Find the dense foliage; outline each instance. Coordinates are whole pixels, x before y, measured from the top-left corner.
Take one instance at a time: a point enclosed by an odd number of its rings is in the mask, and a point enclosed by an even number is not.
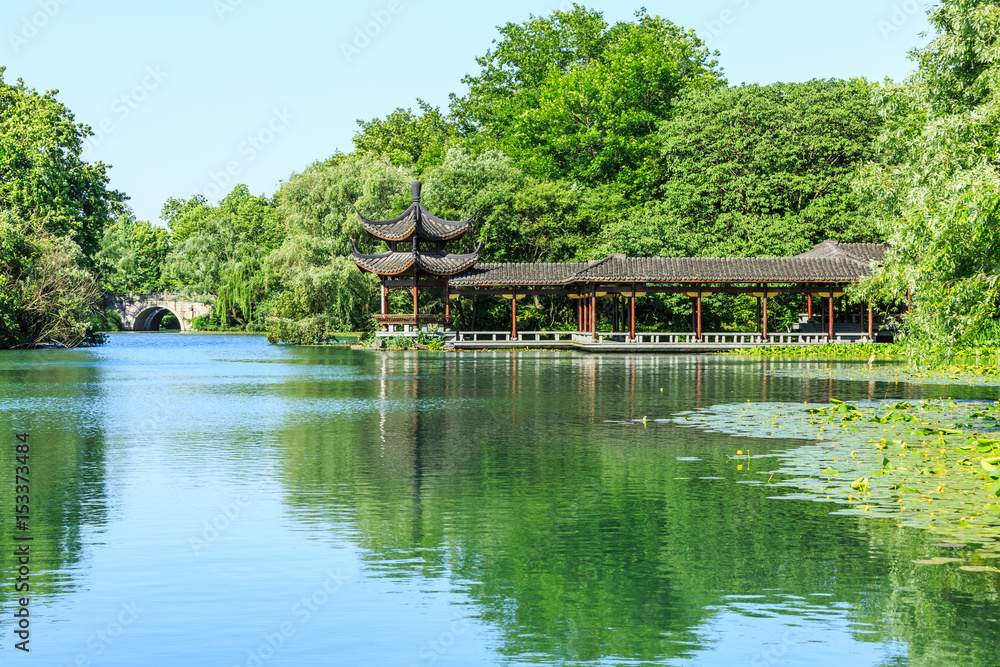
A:
[[[891,302],[912,291],[915,309],[904,325],[914,349],[948,351],[993,331],[999,295],[995,137],[1000,129],[994,100],[996,5],[980,1],[948,0],[931,13],[939,37],[914,55],[918,70],[903,84],[841,79],[728,87],[716,57],[693,32],[641,9],[633,21],[608,24],[600,13],[578,6],[503,26],[445,112],[424,102],[358,124],[354,152],[335,154],[292,175],[273,196],[252,194],[241,184],[215,205],[201,196],[167,199],[160,214],[170,231],[133,218],[120,194],[106,189],[105,165],[80,162],[79,145],[88,132],[50,94],[2,84],[0,128],[0,210],[5,211],[4,244],[31,249],[23,258],[5,254],[0,316],[8,346],[32,339],[17,320],[20,284],[40,266],[67,276],[72,266],[96,273],[101,288],[115,292],[178,291],[213,302],[213,314],[198,324],[215,329],[267,330],[274,341],[305,342],[328,340],[334,331],[371,329],[378,304],[377,281],[349,261],[352,242],[363,252],[381,252],[385,246],[365,235],[357,211],[370,218],[391,218],[408,206],[410,180],[424,181],[424,205],[444,218],[476,218],[473,233],[449,246],[459,253],[483,242],[482,261],[521,262],[585,261],[621,252],[633,256],[736,256],[796,254],[829,237],[848,242],[890,240],[894,246],[884,270],[857,292],[857,298]],[[640,327],[687,329],[691,318],[689,298],[651,294],[640,309]],[[526,299],[518,310],[525,327],[571,327],[574,304],[564,297]],[[727,329],[752,327],[753,299],[715,296],[706,300],[705,327]],[[461,327],[503,327],[510,308],[502,299],[462,299],[452,303]],[[800,304],[791,297],[772,300],[777,323],[793,320]],[[430,290],[421,295],[420,310],[442,310],[443,294]],[[390,294],[391,308],[409,309],[409,293]]]
[[[57,91],[37,92],[19,80],[14,86],[3,81],[4,67],[0,67],[0,348],[53,344],[71,346],[97,342],[94,320],[98,315],[101,295],[93,269],[105,227],[126,212],[123,194],[109,190],[105,164],[88,164],[80,158],[84,139],[91,134],[89,127],[75,123],[72,113],[56,99]]]
[[[911,54],[918,68],[903,85],[888,84],[880,89],[880,109],[887,125],[876,143],[881,155],[860,180],[860,187],[880,205],[879,229],[893,246],[884,267],[862,289],[864,295],[882,301],[901,301],[908,289],[912,294],[913,310],[903,321],[911,351],[918,356],[950,356],[979,337],[983,329],[992,327],[1000,309],[1000,176],[997,137],[1000,132],[1000,66],[997,49],[1000,32],[1000,4],[981,0],[946,0],[930,12],[930,21],[939,34],[928,46]]]

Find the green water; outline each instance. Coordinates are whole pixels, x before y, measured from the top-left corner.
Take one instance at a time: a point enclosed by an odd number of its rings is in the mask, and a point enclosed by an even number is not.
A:
[[[948,554],[920,532],[889,521],[830,515],[830,504],[780,498],[791,491],[762,484],[774,458],[754,458],[748,471],[729,458],[740,449],[760,456],[800,446],[802,441],[739,437],[701,431],[664,420],[682,411],[728,403],[938,397],[997,399],[998,388],[852,381],[789,373],[789,362],[706,356],[539,353],[396,353],[268,346],[261,336],[122,335],[100,349],[0,352],[0,653],[2,664],[183,665],[1000,665],[998,575],[916,565],[912,561]],[[32,540],[30,655],[15,649],[15,534]],[[30,432],[31,525],[26,533],[14,525],[15,432]]]

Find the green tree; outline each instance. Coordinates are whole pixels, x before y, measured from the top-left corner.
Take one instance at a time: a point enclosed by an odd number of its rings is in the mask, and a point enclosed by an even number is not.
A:
[[[452,112],[465,134],[475,136],[476,144],[496,148],[515,158],[529,174],[552,179],[566,178],[589,184],[619,181],[636,197],[648,196],[652,186],[641,179],[649,172],[641,167],[656,154],[656,131],[660,122],[671,115],[671,102],[684,88],[710,88],[724,83],[716,62],[695,34],[659,17],[638,11],[636,21],[608,26],[601,14],[576,5],[569,11],[556,11],[547,18],[533,17],[523,24],[510,23],[500,28],[502,39],[480,59],[481,73],[463,78],[470,91],[465,97],[453,97]]]
[[[643,236],[643,226],[651,224],[658,238],[670,239],[660,254],[686,254],[708,256],[778,256],[798,253],[829,237],[848,242],[876,241],[879,235],[850,185],[851,175],[873,155],[872,143],[881,123],[871,100],[871,85],[862,80],[815,80],[805,83],[758,85],[686,91],[677,99],[674,116],[661,125],[659,135],[662,151],[646,180],[662,182],[662,204],[653,204],[631,221],[605,229],[601,245],[609,245],[608,235]],[[639,229],[625,229],[634,221]]]
[[[145,293],[158,291],[163,288],[161,277],[164,263],[170,248],[170,239],[168,231],[149,222],[136,220],[129,210],[119,217],[105,229],[96,259],[102,288],[113,293]]]
[[[527,175],[514,164],[514,159],[491,149],[475,155],[462,148],[450,149],[443,164],[427,173],[426,205],[443,217],[458,219],[474,216],[474,235],[468,235],[457,244],[452,243],[453,252],[470,251],[478,241],[484,244],[481,256],[485,261],[532,262],[571,261],[586,249],[593,225],[592,219],[594,191],[567,180],[546,180]]]
[[[283,184],[278,194],[278,214],[283,221],[288,237],[300,234],[331,239],[338,254],[344,256],[349,255],[351,239],[363,250],[372,251],[382,246],[369,240],[356,213],[355,208],[370,219],[385,219],[394,217],[407,207],[410,201],[409,185],[414,176],[408,169],[391,165],[379,158],[366,154],[353,154],[348,156],[338,155],[324,162],[313,164]]]
[[[912,293],[913,310],[902,322],[912,352],[922,358],[949,358],[997,314],[1000,289],[1000,181],[998,143],[1000,132],[1000,99],[996,92],[1000,78],[996,49],[1000,32],[1000,4],[978,0],[945,0],[928,13],[937,35],[927,46],[910,54],[918,67],[903,84],[886,83],[879,92],[880,110],[886,123],[877,143],[880,160],[869,167],[858,181],[859,189],[873,198],[879,214],[878,226],[891,245],[886,261],[859,289],[859,296],[884,302],[902,301],[907,290]]]
[[[378,301],[378,281],[373,275],[361,272],[350,258],[341,254],[334,240],[303,234],[288,237],[282,246],[268,257],[265,269],[270,287],[277,294],[272,307],[272,316],[268,321],[268,338],[270,342],[285,342],[308,343],[326,340],[335,332],[363,330],[367,327]]]
[[[218,207],[213,210],[214,214],[227,220],[253,244],[270,251],[280,246],[284,236],[284,230],[277,212],[276,202],[262,194],[258,196],[251,195],[247,186],[240,183],[224,198],[219,203]]]
[[[91,165],[81,159],[83,141],[92,134],[90,127],[74,122],[74,115],[55,98],[58,92],[54,90],[39,94],[19,80],[15,86],[3,81],[4,68],[0,66],[0,209],[9,211],[23,221],[39,221],[48,234],[69,239],[78,245],[87,261],[97,252],[103,229],[121,208],[126,198],[122,193],[108,189],[107,166],[100,162]]]
[[[204,230],[207,224],[215,215],[212,208],[204,196],[200,195],[195,195],[186,200],[170,197],[163,205],[160,217],[168,225],[173,244],[181,244],[191,237]]]
[[[94,321],[101,299],[101,292],[85,256],[77,244],[68,237],[55,236],[36,222],[26,223],[8,211],[0,211],[0,348],[27,347],[52,344],[68,347],[100,343],[104,339],[95,332]]]
[[[353,141],[357,152],[386,160],[393,165],[412,169],[418,174],[422,174],[430,167],[439,165],[443,162],[449,141],[457,135],[456,130],[438,108],[418,99],[419,115],[413,113],[411,109],[398,108],[382,119],[367,121],[357,120],[360,130],[355,135]]]

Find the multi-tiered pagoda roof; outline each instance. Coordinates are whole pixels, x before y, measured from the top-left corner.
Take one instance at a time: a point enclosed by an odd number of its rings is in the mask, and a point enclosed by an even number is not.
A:
[[[399,216],[390,220],[372,221],[360,215],[365,229],[371,236],[386,241],[391,249],[387,252],[376,254],[362,254],[352,244],[352,254],[357,265],[363,270],[382,276],[409,275],[418,270],[437,276],[448,276],[460,273],[474,266],[478,258],[479,246],[470,254],[453,254],[442,251],[441,246],[444,242],[459,238],[468,231],[472,218],[461,221],[449,221],[430,214],[420,203],[421,182],[414,182],[412,186],[413,200],[411,205]],[[411,248],[404,251],[397,250],[397,244],[402,242],[412,243]],[[420,250],[420,241],[434,245],[433,249]]]

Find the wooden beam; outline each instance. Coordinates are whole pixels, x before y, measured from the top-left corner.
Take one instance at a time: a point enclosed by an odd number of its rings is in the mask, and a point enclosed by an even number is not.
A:
[[[384,284],[389,287],[403,287],[410,288],[413,284],[413,278],[408,278],[404,280],[393,280],[385,279]],[[446,280],[434,279],[420,279],[419,281],[421,286],[430,287],[445,287],[449,284]]]

